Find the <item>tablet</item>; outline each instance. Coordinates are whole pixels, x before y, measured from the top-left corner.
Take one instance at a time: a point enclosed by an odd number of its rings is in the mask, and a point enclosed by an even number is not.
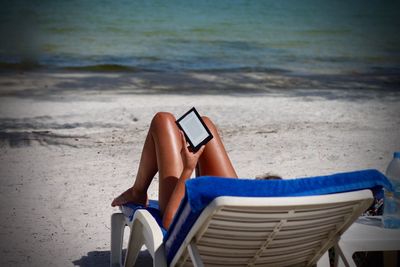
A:
[[[205,144],[213,138],[212,134],[204,122],[195,108],[193,107],[181,117],[176,121],[178,126],[184,133],[186,139],[189,144],[190,148],[195,152],[199,150],[201,146]]]

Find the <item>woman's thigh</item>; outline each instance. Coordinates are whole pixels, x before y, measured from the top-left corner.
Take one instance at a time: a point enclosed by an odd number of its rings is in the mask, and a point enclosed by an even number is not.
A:
[[[217,129],[213,122],[207,117],[202,117],[207,126],[210,130],[214,138],[207,143],[198,163],[199,173],[200,176],[217,176],[222,177],[237,178],[236,172],[233,166],[225,149]]]
[[[151,126],[151,132],[155,145],[157,163],[159,175],[159,203],[161,212],[163,213],[175,188],[177,181],[182,173],[183,167],[182,159],[180,154],[182,146],[181,138],[178,127],[175,122],[175,118],[172,114],[164,112],[159,112],[153,119]]]

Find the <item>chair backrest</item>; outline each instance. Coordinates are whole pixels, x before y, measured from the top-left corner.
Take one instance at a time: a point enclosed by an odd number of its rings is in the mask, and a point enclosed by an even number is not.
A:
[[[217,197],[203,211],[189,232],[185,242],[180,248],[171,262],[171,266],[193,266],[187,251],[187,245],[192,242],[196,247],[205,266],[290,266],[312,266],[337,241],[340,236],[372,203],[373,197],[370,190],[358,190],[360,191],[313,196],[289,197]]]

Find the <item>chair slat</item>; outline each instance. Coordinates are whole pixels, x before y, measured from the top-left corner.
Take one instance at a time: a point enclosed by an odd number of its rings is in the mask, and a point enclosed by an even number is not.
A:
[[[226,247],[237,248],[257,248],[261,246],[268,237],[260,238],[257,240],[244,240],[228,238],[222,235],[212,235],[212,236],[205,234],[198,242],[198,246],[209,246],[218,245]],[[315,240],[320,240],[325,237],[327,237],[327,233],[323,232],[318,232],[316,233],[311,233],[307,236],[295,237],[287,236],[284,238],[274,238],[273,244],[277,244],[276,245],[288,243],[289,244],[296,244],[299,242],[311,242]]]
[[[296,210],[294,214],[288,215],[289,211],[272,213],[261,213],[259,209],[258,212],[252,212],[252,210],[247,210],[244,214],[239,211],[241,210],[228,210],[224,209],[215,214],[214,219],[228,219],[234,221],[238,221],[243,220],[243,217],[245,217],[247,221],[254,221],[269,220],[274,220],[286,218],[320,218],[328,216],[332,214],[346,214],[350,211],[352,211],[352,205],[342,205],[340,206],[336,206],[326,209],[307,210],[301,211]]]
[[[273,221],[265,222],[248,222],[245,217],[242,221],[235,221],[215,219],[210,222],[210,227],[240,230],[242,229],[244,231],[247,229],[257,229],[261,230],[267,228],[272,228],[276,226],[280,221],[271,222]],[[293,227],[300,227],[298,226],[309,227],[315,225],[320,225],[325,223],[334,224],[343,221],[343,217],[346,216],[342,214],[340,215],[333,215],[329,217],[320,218],[314,219],[308,219],[298,220],[294,219],[292,220],[288,219],[287,223],[285,225],[286,228]]]
[[[230,205],[222,208],[221,211],[236,211],[243,214],[250,213],[268,213],[270,214],[286,212],[293,209],[293,206],[270,206],[266,205],[252,206],[250,207]],[[305,211],[307,212],[313,210],[328,210],[332,208],[336,208],[352,206],[358,202],[356,201],[346,201],[348,202],[337,203],[339,202],[333,203],[328,203],[320,204],[316,203],[304,205],[296,205],[296,211],[299,212]]]
[[[209,227],[205,234],[212,236],[219,235],[223,236],[227,238],[230,238],[238,240],[265,240],[265,238],[271,234],[273,228],[267,229],[262,229],[259,231],[251,231],[253,232],[245,231],[239,231],[227,229],[218,229]],[[308,227],[301,229],[282,229],[278,234],[277,238],[288,236],[295,237],[302,236],[306,236],[311,233],[325,231],[331,231],[335,226],[331,224],[327,224],[325,225],[321,225],[313,227],[312,228]]]
[[[235,257],[252,256],[257,252],[259,247],[233,247],[226,244],[222,244],[218,245],[215,244],[211,245],[199,245],[198,247],[202,254],[208,255],[223,256]],[[310,242],[291,244],[287,243],[286,246],[277,246],[271,245],[270,249],[278,254],[283,251],[288,254],[293,252],[296,253],[302,251],[306,248],[312,250],[317,249],[321,241],[315,240]],[[267,256],[269,255],[265,254]]]

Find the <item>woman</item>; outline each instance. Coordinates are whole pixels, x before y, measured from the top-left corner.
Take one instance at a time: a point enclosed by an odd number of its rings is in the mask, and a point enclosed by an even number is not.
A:
[[[210,130],[214,138],[195,153],[189,151],[187,147],[185,137],[175,123],[176,119],[172,114],[164,112],[159,112],[153,117],[144,145],[136,178],[133,186],[114,199],[111,206],[119,206],[131,202],[139,204],[146,205],[148,200],[147,191],[152,180],[156,173],[159,172],[159,204],[161,215],[163,219],[163,225],[167,230],[171,223],[174,215],[184,195],[185,189],[185,181],[189,179],[197,164],[200,177],[205,175],[237,178],[237,175],[228,156],[215,126],[208,117],[202,117],[207,126]]]

